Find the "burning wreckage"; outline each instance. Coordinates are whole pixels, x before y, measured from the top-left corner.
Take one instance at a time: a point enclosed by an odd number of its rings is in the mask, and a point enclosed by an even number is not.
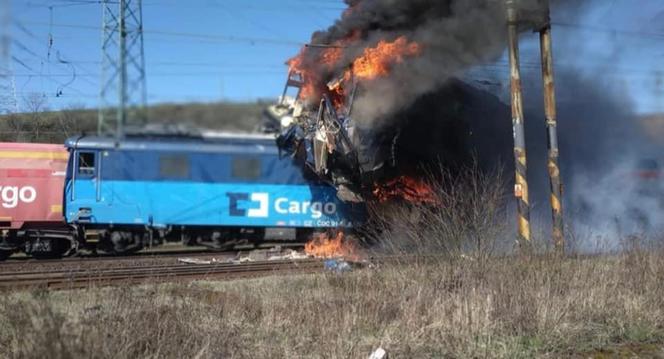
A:
[[[351,118],[355,96],[360,89],[359,82],[352,80],[356,75],[349,73],[328,83],[326,91],[322,93],[317,103],[304,100],[307,89],[303,74],[296,69],[292,69],[279,103],[268,110],[280,131],[277,141],[279,148],[294,159],[308,176],[328,183],[337,188],[339,199],[352,202],[361,202],[371,198],[382,200],[390,196],[389,190],[381,192],[378,184],[380,179],[385,179],[396,166],[395,150],[399,134],[395,132],[391,138],[376,135],[374,128],[363,128]],[[430,198],[429,188],[408,177],[392,178],[384,184],[385,188],[400,185],[404,188],[403,194],[416,200]],[[297,96],[287,97],[290,88],[297,88]],[[350,91],[346,94],[343,87],[347,80],[350,85]],[[413,47],[413,52],[418,51]]]
[[[363,91],[360,81],[354,80],[357,76],[349,73],[328,83],[318,102],[308,101],[306,85],[300,72],[291,68],[286,86],[278,104],[271,106],[267,111],[271,129],[280,132],[276,142],[284,154],[292,157],[302,168],[308,178],[324,181],[334,186],[340,199],[351,202],[361,202],[369,200],[383,201],[398,198],[413,202],[435,202],[435,196],[423,177],[425,170],[442,162],[450,167],[465,161],[470,161],[472,130],[470,126],[475,116],[482,116],[472,104],[488,101],[493,112],[509,116],[509,109],[490,95],[459,80],[453,79],[432,95],[423,97],[413,105],[428,107],[433,115],[440,113],[435,97],[442,95],[453,110],[442,115],[455,118],[440,123],[421,117],[412,110],[401,111],[397,116],[416,118],[411,124],[399,120],[392,124],[364,126],[353,118],[353,107],[356,96]],[[427,132],[427,128],[432,131],[441,131],[445,136],[437,136]],[[296,93],[294,97],[287,96],[293,88]],[[350,90],[344,90],[346,83],[350,84]],[[509,138],[508,131],[503,138]]]
[[[471,157],[490,162],[510,158],[510,109],[494,96],[455,78],[472,66],[498,58],[504,48],[506,32],[503,2],[480,0],[422,0],[403,2],[375,0],[346,0],[349,7],[338,22],[325,32],[317,32],[297,56],[288,61],[289,71],[287,82],[280,100],[266,111],[269,128],[280,133],[277,139],[278,147],[300,165],[308,178],[329,183],[337,189],[338,197],[344,201],[357,202],[398,198],[418,202],[435,201],[433,191],[422,178],[426,167],[443,165],[448,168],[469,163]],[[538,1],[523,1],[519,12],[531,14],[541,6]]]

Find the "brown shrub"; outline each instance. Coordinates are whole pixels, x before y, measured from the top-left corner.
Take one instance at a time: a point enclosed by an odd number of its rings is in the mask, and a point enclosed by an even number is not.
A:
[[[439,205],[427,203],[402,202],[389,204],[380,203],[370,205],[371,223],[365,235],[378,245],[375,249],[380,253],[447,257],[470,256],[478,260],[484,261],[499,251],[503,253],[509,252],[514,243],[507,231],[509,222],[506,210],[507,186],[501,170],[486,173],[481,171],[476,166],[460,170],[454,174],[441,168],[427,176],[426,182],[432,189],[436,196],[435,200]]]

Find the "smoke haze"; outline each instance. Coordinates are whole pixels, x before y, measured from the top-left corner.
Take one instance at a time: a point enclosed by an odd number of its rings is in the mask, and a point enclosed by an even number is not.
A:
[[[662,147],[647,136],[643,121],[644,101],[655,92],[641,84],[635,86],[634,68],[639,70],[639,80],[657,78],[655,69],[648,66],[649,58],[634,58],[635,50],[648,52],[643,38],[617,35],[600,29],[607,28],[634,28],[631,18],[647,17],[651,7],[645,2],[640,10],[623,1],[611,2],[591,0],[582,2],[570,1],[557,1],[552,8],[556,86],[562,175],[565,186],[564,195],[567,223],[572,234],[582,239],[577,245],[580,250],[614,250],[621,245],[622,238],[634,234],[653,236],[664,230],[661,177],[660,172]],[[539,64],[538,36],[525,35],[521,44],[524,79],[524,93],[529,161],[529,174],[534,221],[543,225],[545,235],[549,233],[550,211],[548,203],[548,181],[545,164],[546,146],[542,85]],[[492,91],[504,100],[508,99],[509,83],[504,72],[492,78],[504,87]],[[646,24],[640,31],[655,31]],[[647,172],[654,168],[654,178]]]

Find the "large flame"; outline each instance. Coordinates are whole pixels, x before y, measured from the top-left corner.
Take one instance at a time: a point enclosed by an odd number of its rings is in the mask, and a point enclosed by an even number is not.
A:
[[[303,82],[299,99],[316,103],[322,94],[326,94],[331,97],[337,109],[342,108],[348,94],[346,90],[352,87],[352,81],[369,81],[389,75],[390,71],[395,64],[403,63],[405,58],[419,55],[421,51],[421,46],[415,42],[411,42],[404,36],[399,37],[393,41],[381,40],[375,47],[367,48],[358,56],[354,58],[348,56],[346,49],[352,48],[363,38],[360,30],[353,30],[345,37],[330,44],[317,44],[303,47],[297,56],[290,59],[287,63],[290,71],[301,75]]]
[[[306,100],[313,101],[325,91],[324,86],[326,79],[325,77],[333,76],[335,70],[339,67],[344,55],[344,49],[351,44],[359,40],[361,36],[361,32],[358,29],[350,32],[347,36],[330,44],[321,44],[325,47],[318,47],[319,43],[312,46],[306,46],[301,49],[298,55],[288,60],[289,71],[300,74],[304,83],[300,95],[301,100]],[[339,88],[337,92],[341,92],[341,88]]]
[[[287,61],[287,65],[289,66],[289,71],[294,73],[298,73],[302,76],[303,84],[301,89],[300,96],[303,99],[308,99],[312,98],[316,95],[317,91],[316,86],[318,76],[317,72],[308,71],[304,65],[304,61],[307,51],[307,47],[301,49],[300,53],[296,56],[292,58]]]
[[[371,80],[388,75],[392,66],[403,62],[405,57],[410,57],[419,55],[421,51],[421,46],[414,42],[409,42],[405,36],[401,36],[392,42],[382,40],[375,47],[365,49],[363,55],[353,61],[352,73],[358,80]]]
[[[405,176],[401,176],[381,184],[376,184],[374,187],[373,193],[377,200],[381,202],[385,202],[394,199],[400,199],[415,203],[423,203],[433,205],[440,205],[440,200],[433,188],[429,184],[422,180],[413,177]]]
[[[322,50],[321,55],[321,63],[331,70],[336,66],[343,56],[343,47],[330,47]]]
[[[352,242],[346,239],[344,233],[341,231],[336,231],[336,234],[320,233],[316,233],[310,241],[305,244],[305,253],[316,258],[342,258],[350,260],[360,260],[362,256],[358,247]]]

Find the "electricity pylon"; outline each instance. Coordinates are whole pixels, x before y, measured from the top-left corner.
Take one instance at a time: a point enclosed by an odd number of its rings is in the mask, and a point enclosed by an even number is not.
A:
[[[112,134],[119,138],[124,137],[127,126],[143,126],[147,123],[146,100],[146,84],[143,39],[142,0],[103,0],[102,33],[102,62],[100,100],[98,118],[98,134],[103,135]]]
[[[18,112],[18,104],[16,99],[16,95],[11,52],[11,35],[10,31],[11,19],[10,1],[4,1],[0,3],[0,114],[5,114],[14,112]]]

